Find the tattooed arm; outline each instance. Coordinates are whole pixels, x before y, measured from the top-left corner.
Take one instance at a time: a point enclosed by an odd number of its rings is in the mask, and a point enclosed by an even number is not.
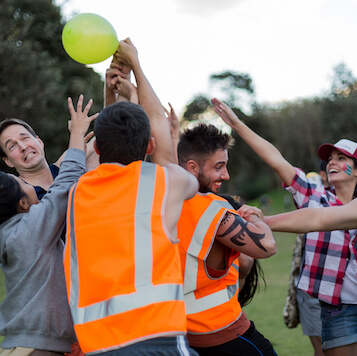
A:
[[[277,252],[275,239],[271,230],[260,218],[261,214],[257,208],[254,212],[249,207],[248,210],[252,211],[248,214],[244,209],[247,209],[245,205],[241,209],[243,208],[245,218],[230,212],[226,213],[218,229],[215,240],[229,248],[243,253],[254,258],[266,258],[272,256]]]

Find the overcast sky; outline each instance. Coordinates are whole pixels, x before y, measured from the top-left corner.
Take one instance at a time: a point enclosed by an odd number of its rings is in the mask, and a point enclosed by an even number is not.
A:
[[[252,77],[258,102],[276,103],[282,101],[321,95],[330,88],[333,67],[343,61],[356,77],[357,75],[356,17],[357,13],[357,0],[142,0],[66,0],[56,0],[56,4],[61,4],[63,14],[68,20],[77,13],[91,12],[105,17],[115,28],[119,41],[129,36],[138,50],[142,68],[165,106],[169,100],[180,114],[196,94],[204,93],[210,95],[208,84],[209,74],[230,70],[248,74]],[[111,64],[109,59],[92,67],[104,77],[105,69]]]

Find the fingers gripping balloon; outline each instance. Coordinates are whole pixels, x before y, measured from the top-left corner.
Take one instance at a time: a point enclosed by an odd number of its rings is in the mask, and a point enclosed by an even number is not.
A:
[[[90,13],[82,13],[70,19],[64,27],[62,34],[62,43],[65,50],[70,57],[76,61],[83,64],[92,64],[102,62],[114,54],[118,47],[119,43],[115,30],[111,24],[104,18],[98,15]]]

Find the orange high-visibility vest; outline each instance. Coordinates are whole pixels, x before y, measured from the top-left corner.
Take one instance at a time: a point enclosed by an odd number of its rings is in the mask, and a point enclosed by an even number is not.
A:
[[[241,308],[237,298],[239,287],[239,276],[237,268],[230,267],[235,259],[239,256],[239,252],[231,250],[228,260],[226,274],[218,278],[212,278],[208,273],[206,267],[206,261],[214,241],[219,226],[226,212],[237,213],[226,200],[212,193],[203,194],[199,193],[193,198],[184,202],[181,215],[177,227],[182,270],[184,278],[184,295],[186,307],[188,333],[197,334],[207,334],[219,331],[234,323],[241,314]]]
[[[162,167],[148,162],[136,161],[124,167],[114,164],[101,164],[97,169],[84,174],[70,193],[67,217],[67,240],[64,259],[66,281],[69,301],[78,341],[84,353],[93,354],[123,347],[148,339],[165,336],[185,335],[187,330],[178,244],[171,242],[165,227],[164,212],[167,190],[166,170]]]

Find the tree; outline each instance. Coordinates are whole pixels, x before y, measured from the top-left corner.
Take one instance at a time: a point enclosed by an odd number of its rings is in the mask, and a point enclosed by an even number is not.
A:
[[[188,122],[197,120],[198,119],[200,114],[205,113],[208,108],[210,104],[209,100],[206,96],[202,95],[197,95],[193,100],[193,101],[186,106],[186,109],[183,115],[183,118]]]
[[[336,143],[341,138],[348,138],[356,142],[357,122],[357,80],[344,63],[341,63],[333,68],[333,75],[330,94],[325,99],[324,103],[323,118],[324,122],[323,139],[324,142]]]
[[[231,107],[238,108],[242,111],[246,111],[247,109],[250,113],[255,104],[254,94],[254,90],[253,81],[249,74],[245,73],[241,73],[230,71],[226,71],[224,72],[210,75],[210,81],[213,85],[217,85],[219,90],[223,95],[223,100]]]
[[[258,105],[254,100],[254,87],[250,76],[227,71],[220,74],[214,74],[210,77],[220,89],[228,104],[241,120],[246,123],[249,127],[277,147],[286,159],[293,165],[303,169],[307,172],[318,170],[320,162],[317,155],[317,149],[321,143],[326,142],[322,139],[325,129],[323,115],[325,104],[325,98],[314,98],[282,103],[278,105]],[[224,192],[241,196],[245,200],[253,199],[274,188],[281,188],[281,182],[272,169],[265,164],[235,132],[231,133],[236,141],[234,148],[230,152],[228,166],[231,178],[223,187]],[[201,119],[205,117],[210,117],[209,100],[205,95],[199,95],[188,106],[184,116],[194,119]],[[242,109],[242,92],[246,95],[252,95],[252,113],[248,115]]]
[[[212,74],[210,75],[209,82],[213,92],[217,93],[220,99],[226,102],[230,107],[235,108],[241,112],[247,111],[251,112],[255,108],[254,89],[253,82],[249,74],[230,71],[224,71],[226,72]],[[193,121],[198,119],[200,114],[206,112],[210,104],[210,99],[208,98],[208,94],[198,94],[186,107],[183,117],[185,121]]]
[[[75,101],[82,92],[86,99],[94,98],[94,105],[91,111],[95,112],[100,110],[103,105],[103,81],[99,75],[92,70],[72,60],[65,52],[62,46],[61,36],[63,27],[62,19],[59,7],[54,5],[51,0],[1,0],[0,29],[0,120],[9,117],[17,117],[23,119],[33,126],[38,135],[42,138],[46,145],[47,158],[53,162],[66,147],[68,138],[67,123],[69,116],[67,105],[67,97],[71,96]]]
[[[354,77],[351,70],[347,67],[345,63],[342,62],[333,68],[333,73],[331,89],[331,93],[333,97],[337,98],[348,97],[350,93],[357,89],[357,81]]]

